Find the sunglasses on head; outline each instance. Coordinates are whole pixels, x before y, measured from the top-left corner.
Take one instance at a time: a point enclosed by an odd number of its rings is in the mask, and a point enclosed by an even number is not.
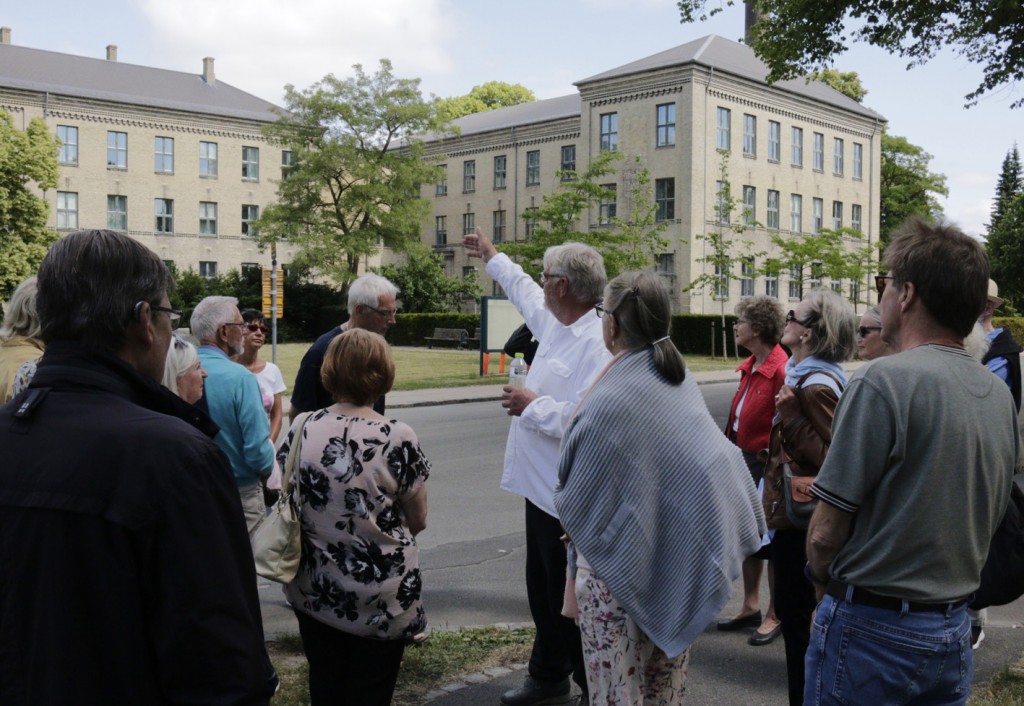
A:
[[[255,332],[259,331],[266,335],[269,331],[268,327],[265,325],[253,322],[246,325],[246,329],[250,332],[256,333]]]

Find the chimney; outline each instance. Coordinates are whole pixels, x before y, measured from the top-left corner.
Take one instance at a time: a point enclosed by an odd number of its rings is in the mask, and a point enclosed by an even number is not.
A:
[[[748,46],[752,44],[753,40],[753,30],[760,17],[760,12],[756,7],[755,0],[744,0],[745,12],[745,28],[744,41]]]
[[[203,58],[203,81],[211,85],[215,83],[214,64],[214,58],[210,57]]]
[[[11,27],[0,27],[0,44],[7,45],[11,44]]]
[[[117,62],[117,46],[112,44],[106,46],[106,59],[109,61]]]

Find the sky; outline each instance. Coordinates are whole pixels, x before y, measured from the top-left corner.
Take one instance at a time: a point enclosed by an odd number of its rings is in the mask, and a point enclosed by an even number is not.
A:
[[[541,99],[574,93],[576,81],[713,33],[737,41],[744,35],[742,2],[707,22],[682,25],[674,0],[376,0],[356,3],[351,0],[173,0],[54,0],[10,3],[0,13],[0,25],[10,27],[15,45],[104,59],[107,44],[117,45],[120,62],[201,74],[203,57],[214,57],[216,78],[281,106],[287,83],[303,90],[328,74],[347,79],[356,63],[372,74],[381,58],[391,59],[397,78],[420,78],[422,94],[448,97],[466,94],[476,85],[493,80],[524,84]],[[947,175],[948,198],[939,198],[947,218],[971,234],[983,237],[1002,161],[1014,144],[1024,142],[1024,109],[1010,110],[1009,105],[1024,94],[1021,87],[1010,87],[985,97],[974,108],[963,109],[964,96],[980,83],[982,71],[946,49],[926,65],[907,69],[907,61],[864,44],[836,58],[835,69],[857,72],[868,91],[863,103],[889,119],[889,133],[903,136],[933,155],[931,171]]]

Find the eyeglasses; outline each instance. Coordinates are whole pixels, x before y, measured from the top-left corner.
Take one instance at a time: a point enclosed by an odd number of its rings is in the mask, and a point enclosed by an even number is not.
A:
[[[602,318],[608,313],[601,302],[599,302],[594,305],[595,312],[598,318]]]
[[[880,331],[882,327],[870,327],[860,326],[857,330],[857,334],[862,338],[866,338],[870,332],[875,331]]]
[[[875,284],[879,299],[883,294],[886,287],[886,280],[895,280],[894,276],[876,275],[875,278]]]
[[[812,316],[804,321],[798,320],[795,313],[792,309],[786,314],[786,323],[794,322],[801,326],[805,328],[809,328],[814,322],[814,318]]]
[[[737,319],[733,324],[733,328],[738,328],[739,325],[748,323],[748,321],[744,319]]]
[[[369,309],[375,312],[386,319],[389,319],[395,316],[397,312],[397,309],[378,309],[372,306],[368,306]]]
[[[540,282],[542,286],[548,281],[552,280],[557,279],[565,278],[565,276],[560,274],[542,272],[540,275]]]
[[[150,305],[151,311],[168,313],[169,322],[173,323],[178,321],[182,315],[181,311],[172,308],[155,305]]]
[[[247,323],[246,327],[248,331],[254,333],[258,331],[262,332],[264,335],[268,334],[269,330],[267,326],[261,324],[255,323]]]

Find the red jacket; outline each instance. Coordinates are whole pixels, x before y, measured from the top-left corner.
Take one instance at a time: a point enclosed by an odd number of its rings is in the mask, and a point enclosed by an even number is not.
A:
[[[755,453],[768,447],[772,421],[775,411],[775,396],[784,384],[785,378],[785,368],[788,358],[781,346],[776,344],[762,365],[752,373],[754,357],[750,357],[736,369],[741,373],[740,384],[732,402],[725,430],[728,436],[735,420],[736,409],[746,390],[746,398],[743,405],[736,441],[737,446],[746,451]]]

